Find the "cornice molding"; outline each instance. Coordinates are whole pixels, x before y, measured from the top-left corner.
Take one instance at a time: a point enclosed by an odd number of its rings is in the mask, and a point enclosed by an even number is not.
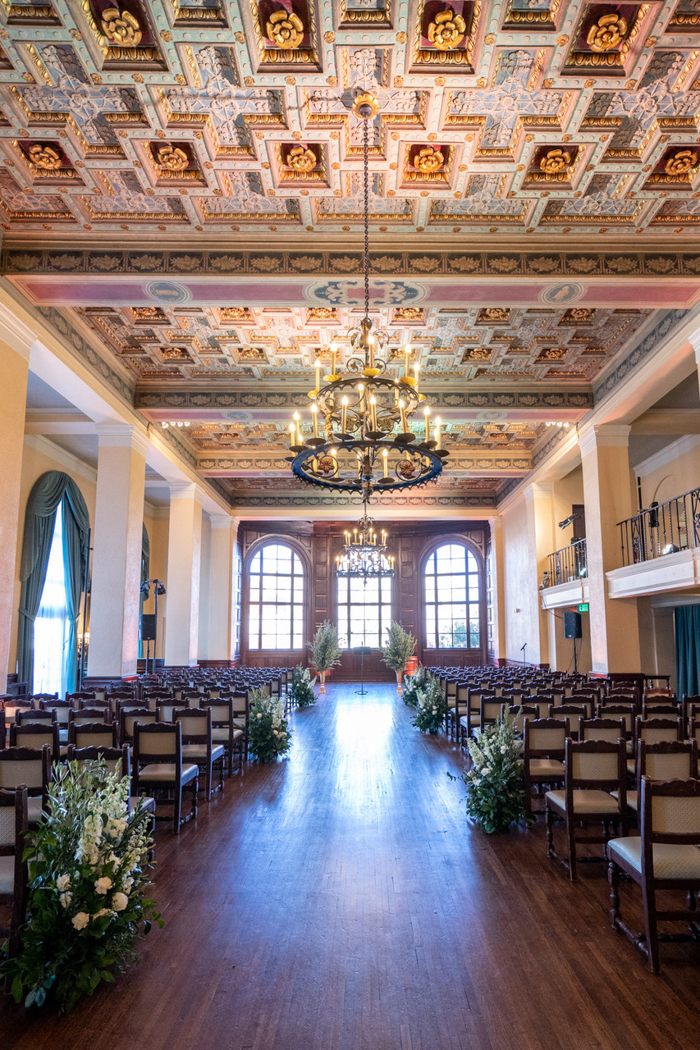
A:
[[[631,426],[623,424],[601,424],[588,427],[581,430],[578,436],[578,440],[581,456],[584,457],[598,448],[627,448],[629,444],[629,438]]]
[[[99,447],[118,447],[131,448],[145,457],[148,449],[149,441],[148,436],[134,426],[127,424],[96,424]]]
[[[31,448],[72,472],[95,484],[97,480],[97,471],[91,466],[42,435],[25,435],[24,442],[25,447]]]
[[[30,357],[31,348],[36,340],[36,334],[10,310],[4,303],[0,302],[0,339],[27,361]]]

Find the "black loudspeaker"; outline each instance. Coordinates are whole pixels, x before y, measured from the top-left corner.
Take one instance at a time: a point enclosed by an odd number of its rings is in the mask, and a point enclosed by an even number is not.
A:
[[[569,611],[564,613],[564,637],[567,639],[581,639],[582,635],[581,613]]]
[[[141,637],[142,641],[154,641],[156,637],[156,623],[155,614],[142,614],[142,620]]]

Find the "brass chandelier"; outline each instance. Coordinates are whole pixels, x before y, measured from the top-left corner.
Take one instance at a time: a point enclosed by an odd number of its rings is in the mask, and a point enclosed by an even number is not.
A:
[[[367,507],[365,503],[363,517],[352,530],[345,530],[344,554],[336,555],[336,576],[347,578],[390,578],[394,576],[394,557],[387,554],[387,531],[376,532],[373,521],[367,514]]]
[[[425,436],[421,441],[412,431],[411,416],[426,399],[419,391],[419,365],[414,366],[413,375],[409,375],[409,350],[405,352],[404,375],[395,379],[388,374],[386,362],[381,356],[389,337],[385,331],[375,329],[369,315],[370,296],[369,217],[369,121],[378,111],[378,102],[371,94],[361,94],[354,99],[353,112],[363,123],[364,229],[364,318],[348,332],[351,349],[344,371],[336,370],[337,351],[332,349],[330,373],[321,385],[321,361],[316,359],[316,388],[309,392],[312,436],[305,436],[298,411],[289,427],[291,456],[287,457],[294,474],[307,483],[336,490],[361,492],[366,504],[374,492],[395,490],[423,484],[440,476],[448,451],[442,448],[442,431],[439,416],[434,419],[430,436],[430,406],[424,404]]]

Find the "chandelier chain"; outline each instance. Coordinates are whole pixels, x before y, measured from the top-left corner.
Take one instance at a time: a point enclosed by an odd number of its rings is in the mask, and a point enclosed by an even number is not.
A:
[[[369,119],[365,119],[363,133],[363,159],[364,191],[364,281],[365,303],[365,319],[369,319],[369,305],[370,301],[369,280],[370,265],[369,246],[369,166],[368,162],[369,152]]]

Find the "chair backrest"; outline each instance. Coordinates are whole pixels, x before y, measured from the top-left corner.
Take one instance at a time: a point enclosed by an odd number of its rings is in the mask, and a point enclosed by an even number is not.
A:
[[[0,889],[0,897],[4,898],[4,903],[12,903],[13,918],[11,927],[3,931],[11,933],[11,947],[15,931],[17,917],[21,922],[24,918],[28,872],[27,862],[24,858],[28,825],[28,794],[26,786],[18,786],[14,789],[0,789],[0,857],[14,857],[11,891]]]
[[[211,708],[177,708],[174,713],[174,719],[180,724],[182,731],[182,744],[210,744],[212,737],[212,719]]]
[[[582,741],[600,741],[616,743],[619,738],[625,738],[624,719],[620,718],[595,717],[597,718],[583,720],[581,724],[580,737]]]
[[[569,728],[569,734],[578,739],[580,735],[580,725],[585,716],[584,710],[577,705],[562,704],[558,706],[550,705],[548,711],[547,718],[562,722],[568,722]]]
[[[73,710],[72,704],[68,701],[42,701],[46,706],[46,710],[52,714],[54,720],[61,726],[68,726],[70,719],[70,715]]]
[[[626,799],[626,748],[624,739],[620,738],[616,743],[594,739],[575,741],[569,738],[566,742],[566,780],[567,790],[592,788],[605,791],[617,790]]]
[[[69,761],[77,761],[85,763],[97,762],[103,758],[110,773],[114,773],[119,762],[121,762],[120,771],[122,776],[130,777],[131,772],[130,765],[130,752],[127,744],[122,747],[104,746],[99,745],[78,747],[69,744],[67,755]]]
[[[41,700],[59,700],[58,693],[39,693],[30,695],[28,698],[37,708]]]
[[[220,697],[203,701],[202,707],[209,710],[211,714],[212,727],[217,727],[228,726],[233,723],[233,713],[231,700]]]
[[[15,717],[15,723],[19,725],[36,724],[50,724],[56,720],[51,710],[38,709],[17,709]]]
[[[508,720],[514,727],[517,733],[523,735],[525,721],[529,719],[537,719],[539,716],[538,708],[530,705],[514,705],[506,708],[506,716]]]
[[[688,721],[687,734],[687,738],[697,740],[700,747],[700,718],[695,718],[691,717]]]
[[[682,720],[678,718],[643,718],[637,715],[635,730],[635,738],[638,742],[641,740],[648,744],[666,741],[673,741],[682,739]]]
[[[157,723],[157,713],[146,710],[140,710],[138,711],[122,711],[120,720],[119,739],[121,744],[134,741],[134,727],[137,722],[142,725],[153,724]]]
[[[698,741],[663,741],[655,743],[647,743],[641,739],[638,744],[638,777],[647,776],[654,780],[696,779],[698,774]]]
[[[636,716],[636,707],[632,704],[603,704],[598,706],[597,711],[597,717],[606,719],[613,718],[622,718],[624,722],[624,734],[627,739],[631,739],[634,727],[634,720]]]
[[[568,719],[561,721],[557,719],[542,718],[538,719],[526,719],[524,727],[524,747],[523,756],[525,760],[538,757],[563,758],[566,738],[569,734],[569,724]]]
[[[136,769],[140,763],[175,763],[176,768],[180,769],[182,761],[182,726],[178,723],[158,723],[142,724],[137,722],[134,726],[134,765]]]
[[[681,709],[674,699],[666,703],[660,703],[655,699],[643,702],[642,709],[643,718],[658,717],[669,717],[673,715],[681,713]]]
[[[105,707],[99,707],[95,708],[87,708],[78,710],[70,714],[69,724],[83,724],[97,722],[101,722],[105,723],[109,722],[109,709]]]
[[[482,697],[480,704],[480,727],[483,731],[488,725],[492,725],[499,721],[502,715],[503,707],[503,703],[501,698],[493,699],[487,699]]]
[[[0,751],[0,787],[14,789],[21,785],[27,785],[29,796],[37,796],[42,794],[51,779],[51,755],[49,746],[40,748],[12,747]]]
[[[69,743],[78,748],[109,747],[115,747],[117,743],[117,727],[115,723],[103,723],[71,723],[69,734]]]
[[[56,762],[60,757],[59,734],[57,722],[51,722],[43,724],[10,725],[10,747],[39,748],[46,746],[50,747],[52,759]]]
[[[111,700],[107,698],[100,699],[96,697],[88,697],[79,699],[79,710],[88,709],[104,708],[111,711]]]
[[[249,706],[248,693],[234,692],[230,698],[232,705],[234,724],[239,728],[246,728],[248,723],[249,711]]]
[[[159,722],[173,722],[175,710],[183,707],[184,698],[179,701],[171,698],[165,699],[156,699],[156,710]],[[201,700],[201,696],[198,695],[198,699]]]
[[[642,875],[645,881],[652,879],[653,865],[652,843],[700,845],[700,779],[690,779],[663,781],[655,781],[647,776],[641,778],[640,801],[642,852]]]

